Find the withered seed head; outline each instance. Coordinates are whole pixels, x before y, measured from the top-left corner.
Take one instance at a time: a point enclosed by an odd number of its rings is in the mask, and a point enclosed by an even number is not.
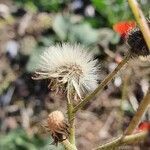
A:
[[[69,129],[69,127],[65,121],[64,115],[63,115],[61,111],[55,111],[51,113],[50,113],[47,120],[47,127],[51,135],[54,140],[54,142],[53,143],[57,145],[59,143],[57,142],[62,142],[64,140],[68,138],[69,134],[68,127]]]
[[[99,79],[99,67],[98,62],[95,58],[94,60],[94,55],[90,52],[89,52],[82,46],[78,44],[70,45],[72,44],[66,43],[62,43],[61,45],[59,44],[50,47],[44,51],[39,60],[39,64],[36,71],[34,77],[32,78],[36,80],[45,79],[50,79],[51,83],[49,87],[57,92],[62,91],[69,91],[71,86],[74,91],[74,97],[79,97],[81,100],[88,92],[92,92],[97,87]]]
[[[47,119],[49,127],[51,130],[52,131],[54,131],[62,125],[64,121],[64,116],[61,111],[55,111],[51,113],[50,113],[48,117],[48,121]]]

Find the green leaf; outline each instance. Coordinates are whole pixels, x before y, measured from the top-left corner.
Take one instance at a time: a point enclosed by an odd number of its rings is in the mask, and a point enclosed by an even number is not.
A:
[[[65,40],[67,38],[67,34],[69,30],[70,24],[69,18],[63,16],[59,14],[59,16],[58,14],[55,18],[52,26],[54,31],[55,31],[57,35],[61,40]]]
[[[131,12],[127,4],[127,1],[121,0],[116,0],[112,1],[108,0],[92,0],[93,5],[95,8],[100,14],[101,15],[106,18],[109,24],[112,25],[117,22],[121,21],[122,20],[127,20],[132,18],[130,17],[131,15],[132,17]]]
[[[72,27],[70,30],[68,37],[68,39],[72,42],[79,42],[85,45],[88,45],[96,43],[98,39],[98,34],[97,30],[93,29],[88,23],[83,23],[81,24],[77,24],[73,26]]]
[[[30,137],[32,136],[29,137],[24,130],[16,129],[18,130],[15,130],[10,132],[6,135],[1,135],[0,138],[0,149],[5,150],[36,150],[41,148],[45,146],[43,145],[49,144],[47,143],[52,141],[48,140],[45,143],[45,138],[42,138],[38,136],[34,136]],[[38,140],[38,144],[37,142]]]
[[[112,44],[120,42],[119,41],[119,37],[112,29],[108,28],[101,28],[98,33],[99,33],[98,42],[99,43],[105,47],[105,48],[108,47],[109,43],[113,43]]]
[[[28,72],[33,72],[37,69],[40,56],[42,53],[44,48],[42,47],[40,47],[32,51],[32,53],[26,66],[27,73]]]
[[[29,1],[25,3],[25,8],[29,11],[34,12],[32,13],[37,12],[37,8],[33,2],[31,1]]]
[[[121,107],[123,111],[125,111],[132,114],[134,113],[134,111],[132,107],[128,101],[126,100],[124,100]]]

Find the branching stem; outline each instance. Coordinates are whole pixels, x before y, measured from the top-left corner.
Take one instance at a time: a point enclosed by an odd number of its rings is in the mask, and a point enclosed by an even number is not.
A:
[[[148,135],[148,133],[146,132],[139,132],[141,133],[137,133],[132,135],[124,136],[126,137],[120,136],[119,138],[112,140],[112,141],[100,146],[98,148],[92,149],[95,150],[112,150],[116,147],[123,145],[134,144],[132,143],[137,143],[145,139]]]
[[[138,125],[143,115],[146,111],[150,103],[150,90],[149,90],[146,95],[141,102],[138,108],[136,113],[130,123],[124,134],[127,135],[132,134],[132,133],[134,130]]]
[[[77,150],[77,148],[73,145],[67,140],[67,139],[62,142],[62,143],[64,146],[66,150]]]

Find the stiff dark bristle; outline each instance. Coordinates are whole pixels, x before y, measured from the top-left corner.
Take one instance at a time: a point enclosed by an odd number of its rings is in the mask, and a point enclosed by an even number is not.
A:
[[[134,55],[141,56],[145,56],[150,55],[150,53],[147,45],[145,41],[142,33],[139,28],[135,28],[131,30],[128,34],[126,38],[126,41],[130,48],[131,53]]]

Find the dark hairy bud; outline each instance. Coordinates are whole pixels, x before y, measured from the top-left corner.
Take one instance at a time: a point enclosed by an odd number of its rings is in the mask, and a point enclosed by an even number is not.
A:
[[[142,33],[140,29],[137,27],[132,29],[131,29],[127,35],[126,37],[126,41],[130,49],[130,51],[133,55],[134,56],[146,56],[150,55],[150,52],[148,47],[146,43]],[[150,22],[149,25],[150,27]]]

